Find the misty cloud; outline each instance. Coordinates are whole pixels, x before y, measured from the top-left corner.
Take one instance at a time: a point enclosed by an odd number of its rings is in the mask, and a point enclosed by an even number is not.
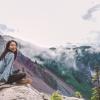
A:
[[[91,31],[92,34],[95,34],[96,37],[95,38],[96,41],[100,43],[100,31]]]
[[[9,32],[15,32],[15,30],[11,28],[10,28],[4,24],[0,24],[0,35],[3,35]]]
[[[84,16],[82,18],[86,20],[88,20],[92,18],[93,17],[93,13],[97,11],[100,11],[100,4],[98,4],[94,6],[89,9],[88,10]]]

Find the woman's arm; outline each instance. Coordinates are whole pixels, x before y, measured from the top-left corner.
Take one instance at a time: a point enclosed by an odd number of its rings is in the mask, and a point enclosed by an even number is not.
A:
[[[14,60],[14,53],[10,52],[8,52],[5,57],[5,68],[3,72],[0,77],[0,80],[3,79],[6,81],[7,81],[9,76],[11,73],[12,67]]]

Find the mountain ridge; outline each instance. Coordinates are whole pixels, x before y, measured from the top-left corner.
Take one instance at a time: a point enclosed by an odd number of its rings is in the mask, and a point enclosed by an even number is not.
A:
[[[25,71],[30,79],[31,77],[33,81],[33,82],[32,86],[39,91],[42,92],[51,94],[52,93],[56,90],[62,91],[60,92],[65,95],[71,96],[73,95],[75,91],[73,87],[72,89],[72,86],[68,85],[63,82],[64,81],[60,79],[54,74],[43,66],[36,61],[36,60],[34,61],[27,56],[22,53],[21,48],[24,48],[25,51],[25,47],[24,46],[20,44],[20,41],[12,37],[11,36],[11,39],[9,35],[8,39],[4,37],[4,39],[3,37],[4,41],[2,45],[3,45],[2,48],[5,45],[8,40],[13,39],[17,41],[18,41],[18,42],[20,46],[20,51],[18,51],[18,54],[16,60],[14,64],[14,67],[18,68]],[[2,40],[1,38],[0,41]],[[61,83],[62,81],[62,85]],[[44,49],[43,50],[44,52]],[[27,54],[27,51],[26,52]]]

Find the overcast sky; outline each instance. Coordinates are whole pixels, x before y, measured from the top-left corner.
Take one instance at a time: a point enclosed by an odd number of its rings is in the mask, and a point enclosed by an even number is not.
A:
[[[0,24],[6,25],[11,29],[15,30],[15,32],[13,31],[7,33],[9,34],[24,40],[32,42],[32,43],[40,46],[44,46],[48,47],[58,45],[65,44],[69,42],[75,43],[79,42],[93,42],[97,40],[95,39],[99,39],[98,37],[100,33],[100,0],[0,0]]]

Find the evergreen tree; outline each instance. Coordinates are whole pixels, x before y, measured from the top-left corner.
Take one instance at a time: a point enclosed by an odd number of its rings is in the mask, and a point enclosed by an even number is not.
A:
[[[97,65],[95,68],[95,76],[94,74],[92,81],[93,79],[94,87],[93,89],[92,87],[92,95],[91,100],[100,100],[100,67]]]

